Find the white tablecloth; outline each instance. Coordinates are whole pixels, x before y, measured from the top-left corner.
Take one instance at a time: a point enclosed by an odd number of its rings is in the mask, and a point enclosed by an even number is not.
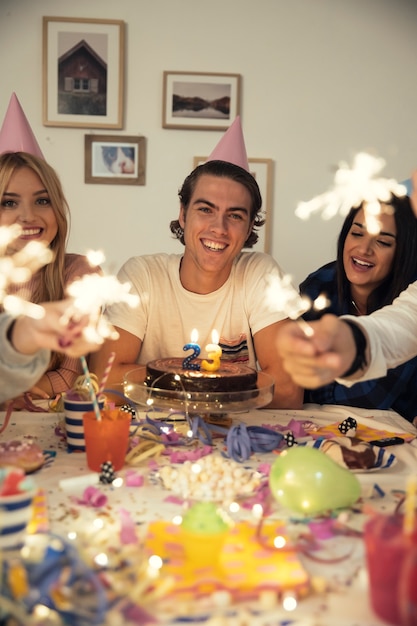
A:
[[[383,622],[373,614],[368,601],[366,571],[363,558],[363,546],[361,540],[355,539],[356,545],[350,559],[338,565],[315,566],[307,561],[303,564],[312,575],[320,574],[328,580],[332,590],[324,593],[314,593],[300,601],[294,611],[289,613],[278,607],[250,616],[250,626],[261,626],[287,624],[298,626],[382,626]],[[51,531],[64,536],[81,522],[87,525],[96,515],[94,510],[76,503],[73,496],[81,496],[83,489],[64,490],[58,486],[61,480],[90,473],[83,453],[68,453],[65,444],[56,434],[55,427],[62,418],[61,414],[14,412],[5,432],[0,436],[1,440],[20,438],[33,438],[42,448],[53,452],[56,456],[34,475],[37,485],[46,491],[47,497],[49,522]],[[351,415],[361,424],[394,432],[417,433],[414,427],[394,412],[357,409],[347,407],[306,405],[303,411],[281,410],[254,410],[233,415],[234,424],[240,422],[249,425],[287,425],[291,419],[312,421],[320,425],[336,423]],[[127,509],[138,525],[158,519],[170,521],[181,511],[179,503],[166,501],[167,492],[156,484],[146,484],[139,488],[124,487],[117,489],[110,486],[101,487],[108,497],[107,510]],[[404,490],[407,476],[417,468],[417,446],[415,441],[388,449],[397,457],[397,463],[392,467],[379,471],[358,474],[364,498],[370,498],[373,494],[373,486],[377,484],[380,492],[384,492],[387,497],[372,499],[372,507],[391,512],[396,503],[393,494],[396,490]],[[262,462],[271,463],[276,457],[275,453],[265,454],[256,453],[246,465],[257,467]],[[239,606],[235,618],[230,623],[236,626],[247,623],[239,614]],[[169,624],[178,623],[165,615],[160,615],[158,623]],[[189,624],[201,624],[200,620],[189,620]],[[147,471],[145,465],[137,469],[143,473]],[[4,419],[4,413],[0,413],[0,425]],[[249,515],[242,511],[236,517]],[[118,474],[123,477],[125,469]]]

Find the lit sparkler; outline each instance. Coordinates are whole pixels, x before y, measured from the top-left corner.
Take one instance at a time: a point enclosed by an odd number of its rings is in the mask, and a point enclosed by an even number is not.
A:
[[[385,167],[385,160],[363,152],[356,155],[351,169],[344,161],[340,163],[335,175],[333,189],[319,195],[307,202],[300,202],[295,210],[296,215],[302,219],[306,219],[313,213],[321,211],[323,219],[329,219],[338,214],[347,215],[351,208],[358,208],[363,202],[366,228],[372,234],[378,234],[380,230],[380,223],[378,217],[381,212],[381,203],[388,203],[393,194],[399,197],[406,195],[406,187],[393,179],[378,177],[379,172]]]
[[[76,320],[83,315],[89,315],[90,323],[83,331],[86,338],[92,342],[102,343],[103,339],[110,338],[117,338],[118,334],[101,314],[102,309],[106,306],[117,302],[124,302],[133,308],[139,304],[139,297],[130,293],[130,283],[120,283],[116,276],[96,274],[88,274],[70,284],[66,294],[72,298],[73,304],[67,311],[62,323],[67,323],[72,319]],[[3,306],[4,310],[15,315],[25,315],[39,319],[45,314],[42,306],[30,302],[16,295],[7,294],[10,286],[27,282],[39,269],[53,260],[53,253],[44,243],[32,241],[13,254],[7,254],[7,246],[20,235],[22,229],[17,225],[0,227],[0,302]],[[96,266],[104,261],[104,254],[100,251],[90,251],[87,258],[92,266]]]
[[[291,276],[287,274],[280,277],[278,275],[270,276],[266,278],[268,284],[267,291],[267,296],[268,306],[275,310],[279,310],[286,314],[289,318],[297,322],[307,337],[311,337],[314,333],[313,329],[302,317],[303,314],[312,308],[315,310],[322,310],[328,306],[328,300],[324,295],[320,295],[314,302],[308,297],[304,295],[300,295],[293,285]]]

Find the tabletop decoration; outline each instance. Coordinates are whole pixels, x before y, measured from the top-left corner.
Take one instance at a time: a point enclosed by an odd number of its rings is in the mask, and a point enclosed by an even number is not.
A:
[[[253,452],[270,452],[274,450],[278,450],[284,442],[284,436],[276,431],[260,426],[247,426],[243,424],[233,426],[228,430],[226,438],[227,453],[234,461],[241,462],[248,460]]]
[[[224,511],[212,502],[202,501],[204,502],[196,502],[189,507],[182,516],[180,537],[183,545],[186,558],[194,562],[199,566],[215,565],[217,564],[225,541],[228,533],[233,525],[231,518],[226,515]]]
[[[404,519],[403,530],[405,535],[410,536],[412,535],[416,527],[416,506],[417,484],[417,475],[410,475],[407,480],[406,485],[406,492],[404,502]]]
[[[100,469],[100,482],[106,484],[111,484],[116,477],[116,473],[115,473],[113,465],[110,461],[105,461],[107,462],[102,463]]]
[[[357,425],[357,421],[353,417],[349,417],[344,420],[338,425],[338,429],[342,434],[347,435],[347,434],[350,436],[356,434]]]
[[[3,609],[6,600],[10,615],[23,617],[21,624],[58,623],[76,624],[80,626],[91,626],[103,624],[108,605],[104,588],[97,575],[80,557],[74,546],[55,535],[47,533],[41,533],[32,536],[26,543],[20,555],[4,561],[0,575],[1,583],[0,587],[5,597],[0,599],[0,605]]]
[[[222,350],[218,343],[219,339],[219,335],[217,331],[213,329],[212,334],[212,343],[206,345],[205,348],[208,354],[208,359],[210,360],[203,359],[201,363],[201,368],[207,371],[217,371],[220,367],[221,358],[222,354]]]
[[[107,496],[99,489],[91,484],[90,486],[86,487],[82,495],[82,497],[78,498],[73,496],[74,501],[81,505],[90,506],[94,508],[100,508],[106,505],[108,500]]]
[[[102,378],[99,387],[97,391],[97,395],[99,395],[104,392],[105,387],[115,358],[116,354],[113,350],[108,357],[108,361],[104,370]]]
[[[319,515],[337,509],[348,508],[356,502],[360,496],[361,490],[360,484],[355,474],[342,467],[320,451],[306,446],[297,446],[281,452],[273,464],[269,479],[272,496],[282,505],[294,513],[309,516]]]
[[[195,500],[204,500],[229,504],[238,499],[243,499],[253,494],[265,479],[259,472],[244,467],[234,461],[224,458],[219,454],[211,454],[201,458],[197,462],[185,461],[182,465],[174,467],[169,465],[160,466],[158,477],[165,488],[180,496],[184,499]]]
[[[380,428],[374,428],[358,422],[357,424],[355,437],[369,442],[378,439],[395,436],[400,436],[406,441],[412,441],[416,436],[410,433],[399,432],[395,432]],[[313,429],[310,433],[313,438],[321,438],[323,437],[328,438],[340,436],[339,422],[335,422],[324,426],[320,426],[314,430]]]
[[[197,358],[201,352],[201,348],[197,342],[198,338],[198,333],[197,329],[193,329],[191,335],[191,341],[183,346],[184,351],[192,350],[193,352],[183,360],[182,364],[182,368],[185,369],[200,370],[200,363],[194,363],[193,360]]]
[[[127,471],[126,469],[125,479],[125,483],[127,487],[142,487],[145,483],[145,479],[143,475],[133,470],[129,469]]]
[[[166,600],[179,602],[188,616],[192,616],[196,609],[196,598],[213,596],[222,591],[227,594],[230,608],[235,607],[239,601],[258,598],[266,591],[274,592],[274,603],[283,602],[286,592],[291,593],[295,601],[311,592],[309,577],[298,558],[296,551],[289,549],[283,551],[276,547],[273,551],[266,550],[256,539],[256,525],[249,522],[238,522],[233,524],[225,534],[217,555],[201,563],[196,558],[189,558],[187,537],[185,541],[181,524],[168,523],[162,520],[151,522],[145,541],[145,547],[148,553],[158,553],[166,562],[162,577],[172,575],[175,579],[175,584]],[[272,521],[265,524],[264,531],[273,546],[274,536],[285,534],[285,530],[279,522]]]
[[[302,443],[301,445],[311,446],[327,454],[339,465],[356,473],[377,471],[393,467],[397,462],[396,456],[384,448],[375,446],[355,437],[342,436],[344,437],[324,438],[316,438],[312,441]]]
[[[81,356],[80,359],[85,378],[87,382],[87,387],[89,394],[91,402],[93,403],[94,411],[96,418],[99,422],[102,419],[100,409],[98,402],[97,397],[91,382],[91,377],[85,356]]]

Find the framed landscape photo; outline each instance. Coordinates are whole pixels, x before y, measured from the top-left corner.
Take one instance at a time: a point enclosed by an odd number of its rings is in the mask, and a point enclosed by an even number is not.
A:
[[[165,71],[163,75],[163,117],[162,128],[208,130],[226,130],[240,113],[241,76],[237,74],[183,72]]]
[[[146,141],[144,136],[89,135],[85,135],[85,183],[102,184],[145,185],[146,163]]]
[[[250,249],[264,252],[270,254],[271,252],[272,223],[273,183],[273,159],[247,158],[251,173],[257,181],[262,197],[262,212],[265,223],[257,232],[259,237],[258,242]],[[194,168],[206,161],[208,157],[196,156],[193,161]]]
[[[43,124],[47,126],[80,127],[118,129],[123,128],[124,82],[124,22],[119,20],[69,18],[44,16],[43,21]]]

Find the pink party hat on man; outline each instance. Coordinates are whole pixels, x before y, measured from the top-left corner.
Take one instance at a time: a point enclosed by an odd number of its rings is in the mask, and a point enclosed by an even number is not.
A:
[[[44,158],[41,150],[29,123],[15,93],[13,93],[11,97],[7,111],[0,132],[0,154],[7,152],[15,152],[24,151],[39,157]]]
[[[220,140],[206,161],[220,160],[235,164],[249,172],[249,167],[240,117],[238,116]]]

